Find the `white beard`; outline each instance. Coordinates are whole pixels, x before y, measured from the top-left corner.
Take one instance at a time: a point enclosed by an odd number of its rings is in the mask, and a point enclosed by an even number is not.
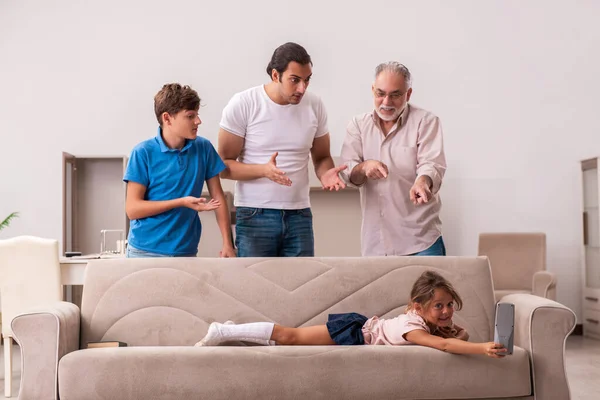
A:
[[[403,108],[399,109],[392,107],[382,105],[378,108],[376,108],[376,112],[380,119],[384,121],[395,121],[402,113],[406,107],[406,104]],[[385,115],[381,113],[382,108],[383,109],[388,110],[394,110],[393,114],[391,115]]]

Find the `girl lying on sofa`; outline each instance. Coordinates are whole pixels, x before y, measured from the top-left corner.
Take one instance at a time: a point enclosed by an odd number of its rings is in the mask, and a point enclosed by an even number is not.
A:
[[[357,313],[337,314],[330,314],[326,325],[295,328],[282,326],[268,322],[238,324],[228,321],[223,324],[212,322],[206,335],[196,346],[215,346],[225,342],[243,341],[267,345],[400,345],[414,344],[426,346],[456,354],[480,354],[495,358],[503,358],[500,353],[507,352],[500,344],[491,342],[483,343],[468,343],[468,334],[465,329],[453,323],[452,318],[455,310],[461,310],[462,300],[451,284],[436,272],[426,271],[415,282],[411,291],[411,298],[405,313],[391,319],[381,319],[376,316],[369,319]]]

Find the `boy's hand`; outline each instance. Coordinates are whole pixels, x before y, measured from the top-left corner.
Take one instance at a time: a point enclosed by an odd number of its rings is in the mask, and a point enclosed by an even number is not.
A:
[[[217,209],[220,205],[219,201],[215,199],[211,199],[208,203],[205,198],[198,198],[191,196],[186,197],[182,198],[183,202],[183,206],[197,211],[199,212],[204,211],[209,211]]]
[[[231,258],[236,257],[236,253],[234,248],[230,246],[224,246],[220,252],[219,255],[219,257],[224,258]]]
[[[504,356],[505,355],[500,355],[496,353],[502,353],[508,351],[499,343],[489,342],[487,343],[481,343],[483,351],[483,354],[493,358],[503,358]]]

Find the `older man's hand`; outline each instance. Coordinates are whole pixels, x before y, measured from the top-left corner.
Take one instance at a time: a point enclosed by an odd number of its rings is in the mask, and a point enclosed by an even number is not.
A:
[[[387,165],[386,165],[380,161],[374,160],[368,160],[363,163],[363,172],[366,177],[373,180],[383,179],[387,178],[389,173]]]
[[[432,181],[430,177],[423,175],[418,178],[410,190],[409,196],[411,201],[416,205],[427,203],[433,196],[431,191]]]

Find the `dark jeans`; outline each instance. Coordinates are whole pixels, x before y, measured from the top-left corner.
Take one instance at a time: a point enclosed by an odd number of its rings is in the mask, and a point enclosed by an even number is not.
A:
[[[426,249],[417,253],[411,254],[413,256],[445,256],[446,254],[446,250],[444,242],[442,238],[442,236],[440,236],[434,243],[433,245]]]
[[[284,210],[244,207],[236,207],[236,243],[238,257],[314,257],[314,239],[311,208],[296,210]]]
[[[171,257],[196,257],[197,254],[179,255],[175,256],[171,255],[166,255],[155,253],[149,252],[135,248],[128,244],[126,252],[126,258],[148,258]]]

